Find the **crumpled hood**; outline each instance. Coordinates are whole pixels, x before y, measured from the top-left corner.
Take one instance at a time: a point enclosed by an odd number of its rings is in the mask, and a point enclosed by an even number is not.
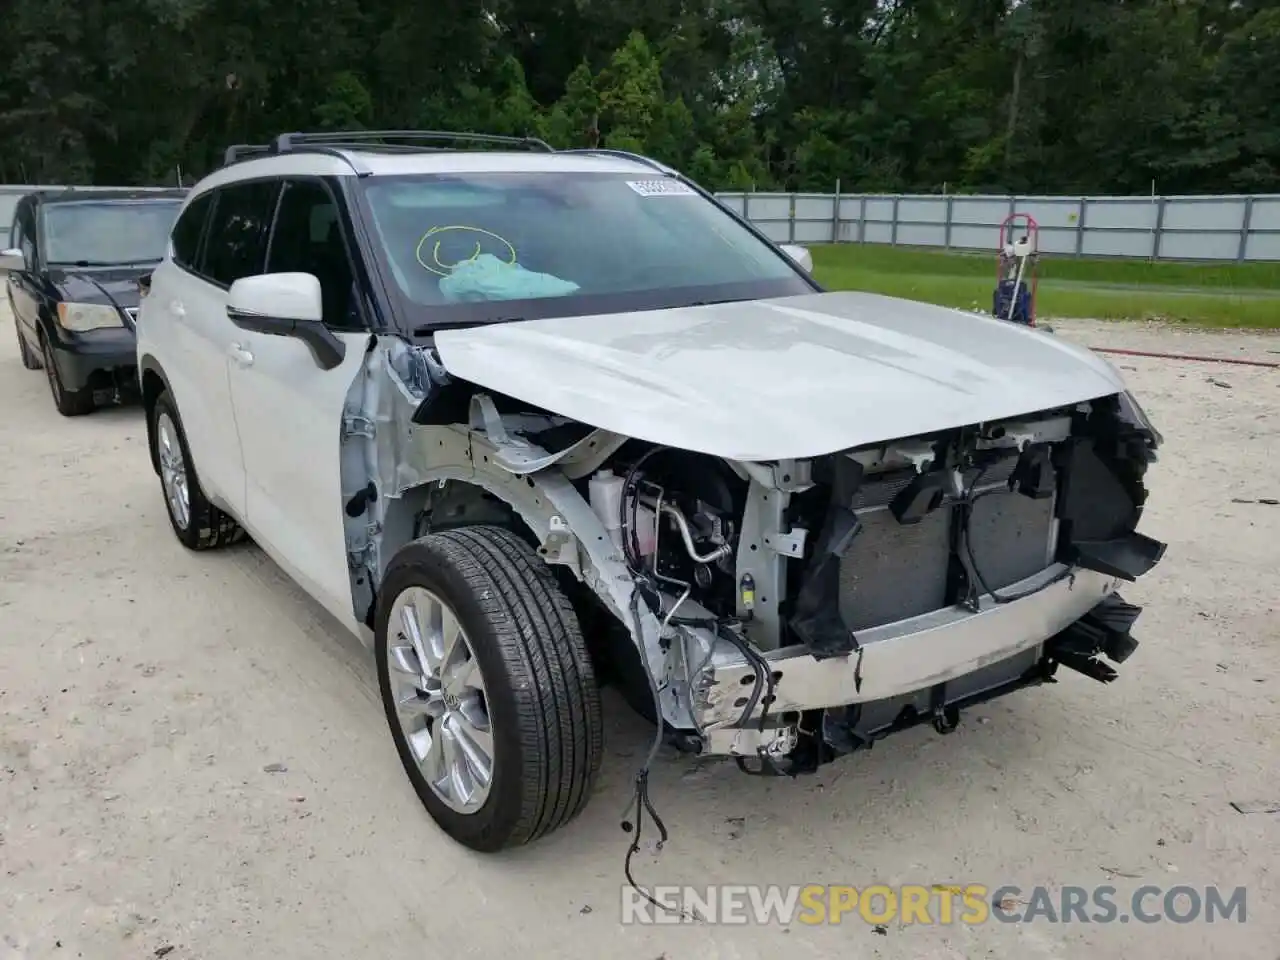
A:
[[[583,423],[647,441],[742,461],[813,457],[861,445],[1022,414],[1110,395],[1126,389],[1118,371],[1099,356],[1044,332],[984,316],[874,294],[834,292],[775,299],[610,315],[541,319],[438,332],[434,339],[441,361],[451,375]]]

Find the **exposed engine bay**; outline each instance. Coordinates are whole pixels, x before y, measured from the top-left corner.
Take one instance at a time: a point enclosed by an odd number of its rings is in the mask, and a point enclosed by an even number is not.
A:
[[[735,757],[746,771],[767,774],[800,773],[905,727],[928,721],[941,733],[955,728],[962,707],[1029,685],[1051,682],[1060,665],[1109,683],[1137,645],[1128,632],[1140,610],[1119,598],[1117,588],[1152,569],[1165,547],[1136,531],[1147,493],[1142,479],[1161,439],[1127,392],[1003,420],[863,446],[810,459],[745,462],[648,443],[586,425],[450,378],[436,368],[430,379],[447,388],[424,397],[414,412],[405,450],[396,451],[398,489],[380,505],[383,518],[360,584],[372,609],[379,553],[388,557],[399,542],[450,526],[502,522],[522,531],[559,574],[602,668],[638,711],[661,722],[669,739],[693,753]]]

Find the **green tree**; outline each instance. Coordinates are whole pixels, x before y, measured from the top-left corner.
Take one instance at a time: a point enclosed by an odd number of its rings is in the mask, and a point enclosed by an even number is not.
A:
[[[558,147],[606,146],[645,151],[687,170],[709,188],[831,189],[837,177],[845,190],[999,190],[1053,192],[1161,192],[1280,191],[1280,10],[1274,0],[704,0],[495,0],[436,0],[429,12],[406,0],[13,0],[6,7],[0,62],[0,176],[9,181],[155,183],[208,172],[231,143],[262,142],[288,130],[425,127],[523,134],[536,130]]]
[[[646,150],[649,134],[660,117],[664,103],[660,64],[642,33],[633,30],[624,45],[615,52],[608,66],[597,79],[602,125],[605,132],[605,144],[611,148],[642,152]]]

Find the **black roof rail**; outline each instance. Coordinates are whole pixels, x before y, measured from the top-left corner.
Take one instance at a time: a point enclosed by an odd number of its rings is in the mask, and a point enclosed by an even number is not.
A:
[[[274,142],[275,152],[284,153],[306,146],[357,147],[361,146],[399,150],[423,150],[458,149],[460,145],[469,143],[500,145],[537,149],[542,152],[555,152],[553,148],[543,140],[533,137],[519,137],[490,134],[426,130],[360,130],[354,131],[293,132],[279,135]],[[450,146],[431,146],[439,142]]]
[[[664,173],[675,174],[677,171],[647,156],[629,151],[603,148],[576,148],[557,151],[562,153],[607,156],[632,160]]]
[[[516,137],[443,131],[385,130],[295,132],[280,134],[270,144],[239,144],[228,147],[224,154],[223,166],[255,158],[301,152],[322,153],[343,159],[358,176],[367,176],[372,172],[349,153],[354,150],[371,150],[399,153],[443,152],[461,149],[466,144],[488,144],[519,147],[552,153],[556,152],[550,145],[535,137]]]
[[[224,155],[223,166],[254,159],[281,155],[274,142],[266,145],[236,145],[228,148]],[[367,176],[372,172],[344,149],[318,144],[300,147],[306,152],[323,154],[336,157],[346,162],[359,177]]]
[[[273,151],[272,145],[252,144],[237,144],[228,147],[225,151],[223,165],[229,165],[252,157],[270,155]]]

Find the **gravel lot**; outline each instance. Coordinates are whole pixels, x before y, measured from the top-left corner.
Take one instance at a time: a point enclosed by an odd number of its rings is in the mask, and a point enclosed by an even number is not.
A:
[[[1280,814],[1235,812],[1230,801],[1280,801],[1280,506],[1245,501],[1280,497],[1280,370],[1114,357],[1167,438],[1144,529],[1171,544],[1164,564],[1125,596],[1145,605],[1139,650],[1110,688],[1069,672],[1057,686],[1017,694],[972,712],[952,738],[913,730],[799,782],[771,782],[668,755],[652,776],[651,793],[673,834],[662,855],[635,858],[639,882],[1049,885],[1115,885],[1121,905],[1142,884],[1248,886],[1247,923],[897,925],[877,931],[859,919],[828,927],[620,926],[623,836],[618,824],[648,731],[613,698],[606,700],[609,749],[594,802],[572,827],[525,851],[487,858],[462,851],[436,831],[401,772],[378,702],[371,659],[252,546],[202,556],[186,552],[170,535],[138,408],[111,409],[77,421],[57,416],[42,374],[21,369],[7,314],[0,313],[0,809],[0,958],[246,958],[501,956],[520,943],[526,957],[709,958],[1110,958],[1280,958]],[[1057,332],[1093,344],[1280,359],[1280,338],[1062,322]]]

